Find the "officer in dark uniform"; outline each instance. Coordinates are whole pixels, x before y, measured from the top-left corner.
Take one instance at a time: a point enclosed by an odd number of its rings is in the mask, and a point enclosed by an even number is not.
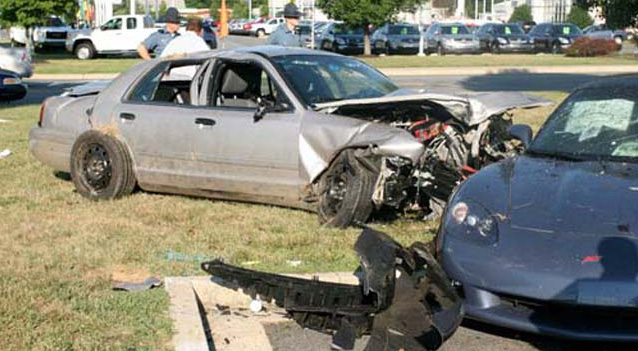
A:
[[[178,31],[180,27],[179,13],[177,9],[173,7],[167,8],[166,17],[166,28],[152,34],[141,43],[138,45],[137,50],[138,54],[145,60],[150,60],[151,58],[149,51],[153,51],[156,57],[159,57],[164,49],[172,39],[179,35]]]
[[[284,9],[284,13],[285,23],[281,24],[270,36],[267,44],[274,45],[278,45],[290,47],[302,47],[302,43],[299,35],[295,33],[295,29],[298,25],[301,14],[300,12],[294,3],[288,3]]]

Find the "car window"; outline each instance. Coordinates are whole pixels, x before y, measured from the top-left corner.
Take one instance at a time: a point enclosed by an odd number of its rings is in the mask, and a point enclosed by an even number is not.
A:
[[[524,32],[520,25],[514,24],[504,24],[506,25],[501,25],[496,27],[496,32],[499,34],[507,35],[518,34],[524,34]]]
[[[56,17],[50,17],[45,19],[45,26],[48,27],[63,27],[66,25],[65,24],[60,18]]]
[[[401,25],[403,26],[390,26],[389,29],[389,34],[392,35],[418,35],[419,33],[418,28],[415,26],[410,26],[404,25],[406,26]]]
[[[234,108],[257,109],[259,99],[268,101],[275,105],[289,104],[289,102],[269,74],[259,65],[255,63],[220,62],[214,72],[213,85],[209,99],[209,105],[217,107]]]
[[[442,34],[447,35],[457,35],[470,34],[468,28],[463,25],[453,25],[451,26],[446,26],[442,27]]]
[[[289,83],[291,88],[301,97],[306,104],[311,105],[324,102],[329,102],[348,99],[381,97],[399,89],[396,85],[385,76],[361,61],[344,57],[309,55],[288,55],[275,57],[272,59]]]
[[[354,35],[363,35],[363,28],[360,28],[350,27],[344,24],[336,24],[334,28],[334,32],[335,34]]]
[[[112,19],[105,24],[104,24],[102,28],[105,30],[118,30],[122,29],[122,19],[120,18],[116,18]]]
[[[134,17],[128,17],[127,20],[127,29],[136,29],[137,27],[137,19]]]
[[[586,89],[575,93],[566,100],[549,118],[532,145],[531,150],[540,152],[586,156],[597,158],[611,158],[615,157],[630,158],[638,161],[638,92],[627,87],[601,89]]]
[[[580,29],[575,25],[571,24],[568,24],[564,25],[554,25],[553,28],[553,33],[556,35],[577,35],[582,33]]]
[[[190,89],[193,77],[203,62],[194,61],[177,61],[173,62],[162,62],[148,72],[137,84],[128,97],[128,101],[137,102],[151,102],[181,104],[190,105]]]

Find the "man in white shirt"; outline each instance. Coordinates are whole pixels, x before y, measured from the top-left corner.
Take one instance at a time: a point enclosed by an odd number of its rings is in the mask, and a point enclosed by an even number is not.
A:
[[[188,20],[185,33],[171,40],[162,52],[161,57],[166,57],[184,55],[190,53],[211,50],[202,37],[203,30],[201,20],[194,18]],[[197,70],[198,66],[186,66],[184,67],[177,67],[171,70],[169,74],[173,80],[180,76],[186,76],[191,79],[195,74]]]
[[[210,50],[210,49],[202,37],[203,30],[201,20],[194,18],[188,20],[185,33],[171,40],[162,52],[161,57],[165,57],[174,55],[185,54],[202,51]]]

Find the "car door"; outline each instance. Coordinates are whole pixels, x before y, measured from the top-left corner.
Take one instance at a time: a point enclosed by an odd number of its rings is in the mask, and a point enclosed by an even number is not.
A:
[[[169,60],[159,63],[145,74],[115,109],[115,113],[118,132],[130,148],[135,164],[137,181],[145,188],[161,190],[163,186],[185,189],[193,187],[193,169],[196,169],[196,161],[192,156],[193,141],[200,132],[200,127],[208,122],[199,118],[195,108],[187,97],[191,82],[178,77],[171,77],[172,64]],[[186,98],[178,97],[177,91]]]
[[[126,17],[126,27],[124,31],[123,39],[119,46],[119,50],[126,51],[135,51],[137,47],[141,42],[145,40],[148,35],[148,33],[142,29],[144,23],[138,23],[138,18],[133,16],[129,17]]]
[[[124,25],[122,17],[114,17],[92,33],[92,37],[94,45],[99,52],[110,51],[116,51],[121,44],[122,46],[123,25]]]
[[[205,106],[198,107],[198,114],[205,118],[212,120],[212,125],[201,127],[201,132],[192,138],[193,146],[192,156],[195,160],[200,178],[197,183],[202,187],[214,188],[234,198],[245,196],[267,198],[270,203],[290,203],[298,200],[301,183],[299,172],[299,133],[301,122],[300,114],[294,111],[289,97],[284,93],[280,86],[284,80],[274,78],[278,73],[266,62],[256,58],[239,62],[218,59],[210,73],[210,81],[202,95],[207,96]],[[257,108],[256,98],[268,99],[281,108],[277,111],[269,111],[259,120],[254,119]]]

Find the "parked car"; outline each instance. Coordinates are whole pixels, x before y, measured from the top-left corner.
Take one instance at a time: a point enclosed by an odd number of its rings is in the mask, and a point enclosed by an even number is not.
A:
[[[138,45],[150,35],[158,30],[154,25],[153,19],[149,16],[145,15],[126,15],[124,16],[115,16],[98,28],[94,29],[88,34],[82,33],[69,37],[66,42],[66,50],[75,54],[76,57],[81,60],[93,59],[98,55],[112,55],[135,54]]]
[[[540,106],[545,101],[517,93],[452,96],[399,89],[392,81],[370,66],[358,60],[320,51],[269,46],[257,47],[201,53],[178,59],[153,60],[141,63],[108,84],[83,86],[44,102],[40,120],[30,133],[30,149],[37,159],[57,170],[69,172],[79,193],[91,199],[113,199],[129,194],[136,185],[145,190],[259,202],[316,210],[322,222],[339,227],[367,220],[375,205],[399,208],[429,207],[432,201],[446,202],[449,190],[462,180],[463,172],[505,156],[510,152],[509,141],[501,138],[510,123],[505,114],[513,108]],[[200,67],[192,80],[172,79],[171,70],[185,66]]]
[[[561,23],[557,24],[549,23],[542,23],[537,25],[529,32],[529,36],[534,44],[535,51],[540,52],[550,52],[555,54],[560,53],[570,47],[574,40],[583,35],[582,32],[578,26],[570,23]]]
[[[613,39],[617,44],[622,45],[623,41],[628,40],[628,33],[623,30],[613,30],[609,29],[606,25],[592,25],[587,27],[583,30],[583,34],[588,37],[606,39]]]
[[[320,47],[322,50],[331,51],[344,54],[362,54],[364,50],[364,44],[363,40],[364,34],[363,28],[359,27],[351,27],[344,23],[331,23],[326,26],[317,42],[320,43]]]
[[[202,25],[203,35],[202,37],[208,46],[212,49],[216,49],[218,45],[216,32],[214,30],[212,26],[211,22],[204,22]]]
[[[0,69],[0,102],[4,102],[23,99],[27,92],[27,86],[22,81],[20,77],[15,73],[11,71]]]
[[[427,45],[427,53],[436,53],[440,55],[444,55],[448,53],[468,53],[473,54],[480,53],[480,44],[477,36],[470,33],[467,27],[461,23],[436,23],[431,25],[425,34],[425,38]]]
[[[299,35],[302,45],[307,48],[313,48],[312,25],[311,23],[303,22],[301,22],[295,29],[295,34]]]
[[[375,31],[370,39],[373,46],[373,53],[382,53],[386,54],[401,53],[407,53],[416,54],[419,49],[419,44],[421,36],[417,25],[409,24],[386,24]]]
[[[436,241],[441,262],[448,275],[461,289],[465,298],[465,311],[469,318],[513,329],[574,339],[638,342],[638,324],[634,313],[637,307],[638,241],[633,233],[638,226],[636,193],[638,181],[638,75],[602,79],[576,90],[554,111],[533,140],[529,126],[512,126],[512,133],[528,148],[523,154],[484,168],[461,185],[450,200]]]
[[[248,23],[250,21],[247,19],[234,19],[229,22],[229,33],[232,34],[246,34],[246,32],[244,29],[244,24]]]
[[[45,24],[42,26],[37,26],[31,29],[30,33],[34,44],[37,47],[54,47],[56,46],[63,47],[68,33],[74,30],[69,26],[58,16],[49,16],[44,19]],[[10,37],[11,41],[14,45],[26,45],[27,41],[27,37],[25,27],[10,27]]]
[[[502,24],[498,23],[486,23],[477,32],[476,34],[480,42],[481,50],[484,51],[496,53],[511,52],[534,52],[534,45],[528,35],[527,36],[520,25],[511,23]]]
[[[267,35],[269,35],[274,31],[282,24],[286,21],[283,17],[278,17],[264,20],[248,24],[244,26],[246,31],[250,34],[261,38]]]
[[[15,72],[20,78],[29,78],[33,73],[33,68],[32,57],[26,49],[18,48],[4,47],[0,46],[0,69]]]

